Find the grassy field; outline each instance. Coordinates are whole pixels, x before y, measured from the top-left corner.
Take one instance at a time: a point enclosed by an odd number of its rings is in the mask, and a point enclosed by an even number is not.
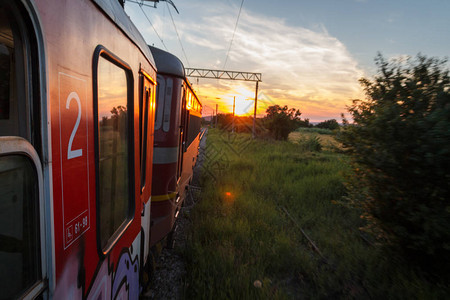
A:
[[[190,217],[192,224],[186,248],[181,250],[187,261],[187,277],[184,283],[185,299],[306,299],[355,298],[359,299],[398,298],[419,299],[444,298],[449,291],[448,286],[440,286],[409,268],[408,264],[400,259],[383,255],[368,237],[362,236],[357,228],[362,225],[358,213],[338,204],[345,192],[343,177],[348,168],[348,161],[344,155],[332,151],[333,146],[328,146],[331,136],[322,139],[323,134],[307,132],[292,133],[288,142],[253,140],[246,134],[233,135],[211,129],[208,134],[206,156],[201,181],[203,188],[199,202]],[[322,151],[313,145],[318,137],[322,146]]]
[[[289,134],[288,140],[292,142],[299,142],[307,140],[317,138],[320,142],[324,150],[333,151],[337,149],[341,149],[341,145],[334,137],[333,131],[327,129],[313,128],[299,128],[299,129]]]

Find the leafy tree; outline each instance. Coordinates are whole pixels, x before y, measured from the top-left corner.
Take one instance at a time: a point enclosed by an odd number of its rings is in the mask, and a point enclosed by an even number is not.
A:
[[[314,127],[320,128],[334,130],[339,128],[339,126],[338,122],[334,119],[329,119],[331,120],[327,120],[319,123]]]
[[[313,124],[311,124],[308,118],[304,118],[306,119],[298,120],[298,127],[302,127],[309,128],[313,127]]]
[[[299,127],[302,122],[300,118],[301,112],[297,109],[292,108],[290,109],[286,106],[273,105],[268,107],[266,111],[267,115],[264,119],[265,126],[273,137],[278,140],[287,140],[289,133],[293,131]]]
[[[348,184],[348,201],[362,210],[362,216],[367,222],[365,229],[376,234],[385,245],[395,246],[410,258],[424,265],[445,268],[449,266],[450,255],[450,79],[444,61],[419,55],[414,59],[388,62],[380,55],[375,59],[380,72],[371,80],[363,78],[360,81],[367,95],[367,100],[354,100],[349,110],[354,121],[351,125],[344,119],[346,125],[340,139],[354,160],[354,173]]]

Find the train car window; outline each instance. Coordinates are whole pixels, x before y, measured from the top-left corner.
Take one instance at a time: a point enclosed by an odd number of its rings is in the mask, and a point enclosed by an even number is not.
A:
[[[27,72],[27,55],[30,55],[28,39],[25,23],[18,15],[18,8],[1,2],[0,5],[0,136],[21,136],[31,141],[31,136],[29,122],[30,116],[27,112],[30,110],[26,95],[29,94],[28,85],[26,80]]]
[[[14,73],[14,40],[11,25],[3,10],[0,13],[0,120],[11,120],[11,110],[14,109],[11,104],[14,103],[13,89],[11,92],[11,86],[15,86]]]
[[[20,155],[11,155],[7,156],[0,156],[0,198],[0,265],[2,270],[0,274],[0,289],[2,292],[1,299],[6,299],[17,298],[38,281],[41,277],[40,242],[39,227],[35,224],[39,224],[38,191],[37,175],[32,162],[26,156]]]
[[[188,138],[191,125],[190,122],[190,114],[189,110],[186,110],[185,117],[185,121],[184,119],[185,124],[185,128],[184,131],[185,131],[183,143],[183,151],[186,152],[189,144],[188,142],[189,140],[189,138]]]
[[[191,94],[192,93],[188,92],[187,107],[187,109],[191,109]]]
[[[156,95],[157,93],[156,102],[156,108],[155,127],[155,131],[161,129],[161,128],[163,121],[164,106],[165,98],[166,83],[164,77],[160,75],[157,75],[157,86]]]
[[[163,117],[164,115],[163,124],[163,131],[167,133],[170,129],[171,109],[172,104],[173,88],[173,79],[169,78],[166,81],[165,99],[164,102],[164,112]]]
[[[180,122],[180,130],[179,139],[178,143],[179,143],[178,155],[177,176],[177,180],[181,179],[183,160],[184,145],[185,135],[185,123],[186,107],[185,102],[186,104],[186,94],[187,92],[183,84],[182,94],[182,98],[180,105],[176,110],[180,110],[180,114],[179,118]]]
[[[174,120],[173,123],[175,127],[175,132],[181,126],[181,122],[180,117],[181,119],[181,114],[182,96],[183,98],[182,91],[182,85],[178,82],[180,81],[175,81],[174,85],[175,87],[173,91],[174,95],[174,99],[176,99],[176,101],[174,101],[174,111],[173,109],[174,114],[172,118]],[[180,88],[177,88],[178,85],[180,85]]]
[[[201,128],[201,117],[194,114],[189,113],[189,123],[187,137],[187,141],[186,150],[195,139],[199,133]]]
[[[33,26],[29,17],[29,13],[20,1],[0,1],[0,164],[0,299],[34,298],[44,290],[45,267],[45,254],[40,251],[45,247],[44,225],[43,202],[40,192],[42,191],[42,168],[36,149],[40,150],[39,83],[37,45],[37,40]]]
[[[32,145],[24,139],[19,137],[0,137],[0,188],[0,289],[1,293],[0,299],[15,299],[27,297],[33,298],[42,292],[45,286],[43,280],[46,273],[42,266],[45,266],[45,255],[41,251],[45,246],[44,239],[40,239],[43,228],[42,170],[39,157]]]
[[[133,99],[131,92],[129,70],[122,66],[117,60],[103,52],[98,59],[97,76],[97,103],[95,112],[97,119],[97,182],[97,214],[99,218],[99,241],[104,253],[108,252],[134,216],[134,201],[132,193],[134,185],[132,174],[134,174],[132,144],[129,139],[132,135]]]
[[[146,179],[146,173],[147,151],[147,142],[148,128],[149,106],[151,93],[151,89],[148,86],[144,85],[144,90],[143,94],[142,101],[143,102],[141,106],[143,110],[141,114],[143,119],[141,125],[141,163],[141,185],[140,183],[141,191],[144,188]],[[145,83],[145,78],[144,81]]]

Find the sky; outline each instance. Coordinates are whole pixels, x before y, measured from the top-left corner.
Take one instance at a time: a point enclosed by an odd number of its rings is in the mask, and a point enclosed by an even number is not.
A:
[[[262,80],[259,84],[258,97],[258,115],[262,116],[268,106],[276,104],[298,109],[302,112],[301,117],[316,122],[332,119],[340,121],[352,99],[361,99],[365,97],[358,80],[363,77],[372,79],[377,71],[374,59],[378,52],[388,59],[422,54],[446,59],[450,49],[450,0],[417,0],[309,0],[285,1],[245,0],[239,15],[242,0],[192,0],[188,1],[172,0],[179,12],[165,2],[157,3],[156,8],[141,6],[130,1],[125,1],[125,10],[149,44],[170,52],[177,56],[186,67],[262,73]],[[255,83],[251,82],[196,78],[189,78],[203,105],[203,116],[212,115],[217,103],[220,113],[232,112],[233,102],[235,98],[237,114],[252,114],[255,94]]]

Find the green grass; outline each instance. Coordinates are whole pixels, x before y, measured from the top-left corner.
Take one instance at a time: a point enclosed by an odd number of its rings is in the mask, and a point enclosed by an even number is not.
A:
[[[314,133],[328,135],[333,135],[334,133],[334,131],[329,129],[323,128],[318,128],[316,127],[312,128],[300,127],[294,132],[307,133]]]
[[[314,128],[300,128],[295,131],[290,133],[287,139],[292,142],[301,144],[306,145],[314,145],[313,140],[319,141],[322,146],[323,150],[333,151],[337,150],[339,151],[342,147],[340,143],[336,141],[335,136],[336,132],[328,129]]]
[[[203,188],[200,201],[190,216],[193,224],[188,238],[187,247],[183,252],[186,258],[188,273],[185,282],[185,299],[294,299],[349,298],[368,299],[385,297],[392,298],[444,298],[449,291],[448,287],[430,283],[423,275],[412,270],[399,258],[385,256],[376,246],[370,245],[362,239],[358,230],[362,224],[358,213],[336,203],[344,196],[343,174],[349,169],[347,158],[341,154],[324,149],[316,153],[296,142],[250,141],[250,135],[231,135],[215,130],[210,130],[207,139],[207,156],[201,180]],[[301,229],[313,240],[325,259],[320,256],[302,234]],[[256,279],[262,283],[261,289],[254,286]],[[294,221],[285,214],[284,209],[288,211]]]

